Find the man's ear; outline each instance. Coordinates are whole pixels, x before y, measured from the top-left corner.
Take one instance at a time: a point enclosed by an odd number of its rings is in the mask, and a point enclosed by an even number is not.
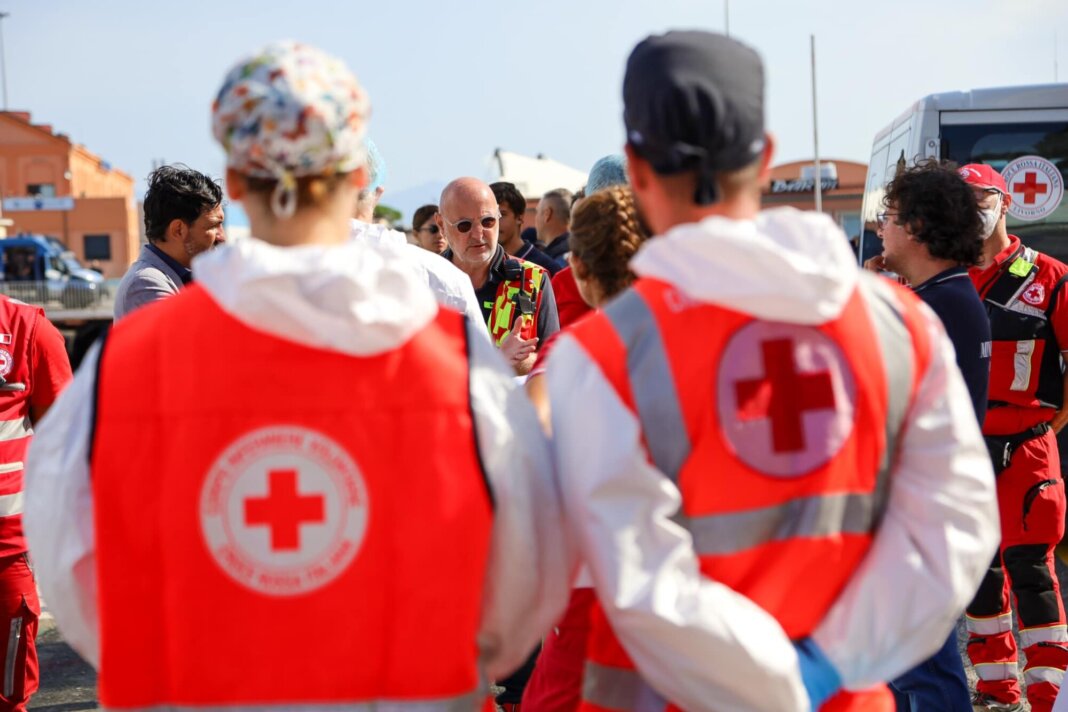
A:
[[[369,185],[369,177],[365,166],[361,166],[361,167],[349,173],[349,176],[353,186],[358,190],[362,190]]]
[[[1009,206],[1012,204],[1012,196],[1006,193],[1002,195],[1001,205],[1000,216],[1005,217],[1008,211]]]
[[[770,132],[765,132],[765,144],[761,158],[761,163],[759,177],[759,182],[761,186],[767,185],[770,180],[771,167],[776,145],[776,141],[774,135]]]
[[[626,164],[626,169],[631,186],[636,190],[643,191],[648,187],[651,168],[648,163],[641,157],[637,153],[629,142],[624,145],[624,151],[627,159]]]
[[[183,220],[176,218],[169,223],[164,233],[165,241],[171,241],[180,243],[184,241],[189,227]]]

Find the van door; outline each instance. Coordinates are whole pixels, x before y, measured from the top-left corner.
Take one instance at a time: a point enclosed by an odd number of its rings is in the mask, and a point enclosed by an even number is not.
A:
[[[1068,108],[1063,109],[971,111],[945,111],[940,114],[941,153],[943,157],[962,165],[969,163],[985,163],[1004,173],[1007,166],[1013,166],[1008,188],[1022,218],[1009,213],[1007,223],[1008,231],[1020,237],[1023,242],[1063,262],[1068,262],[1068,200],[1064,199],[1064,190],[1068,176]],[[1015,170],[1021,163],[1014,163],[1018,158],[1037,155],[1039,169]],[[1022,210],[1030,205],[1044,205],[1042,211]]]

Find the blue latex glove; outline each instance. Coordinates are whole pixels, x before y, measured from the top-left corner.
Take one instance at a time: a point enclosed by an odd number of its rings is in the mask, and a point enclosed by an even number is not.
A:
[[[823,652],[811,638],[805,638],[793,643],[799,659],[801,675],[813,710],[818,710],[822,704],[832,697],[840,690],[842,682],[839,674],[830,661]]]

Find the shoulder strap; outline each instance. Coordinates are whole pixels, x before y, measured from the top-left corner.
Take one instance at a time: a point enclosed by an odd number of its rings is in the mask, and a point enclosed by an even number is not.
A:
[[[983,300],[1002,306],[1006,306],[1029,280],[1033,279],[1033,275],[1038,271],[1036,252],[1021,245],[1020,249],[1006,260],[1005,264],[983,296]]]

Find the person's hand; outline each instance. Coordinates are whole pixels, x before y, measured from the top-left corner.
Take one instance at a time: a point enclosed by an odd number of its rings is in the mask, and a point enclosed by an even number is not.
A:
[[[863,267],[866,270],[878,273],[886,270],[885,258],[880,254],[870,258],[864,262]]]
[[[523,325],[521,316],[516,322],[500,344],[500,352],[514,369],[518,369],[528,358],[533,356],[537,348],[538,338],[524,339],[520,333]]]
[[[1051,428],[1058,435],[1068,422],[1068,409],[1061,409],[1055,413],[1049,423]]]

